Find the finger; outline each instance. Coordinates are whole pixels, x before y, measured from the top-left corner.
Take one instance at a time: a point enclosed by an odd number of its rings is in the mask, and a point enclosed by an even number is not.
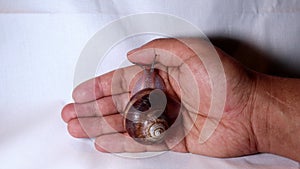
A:
[[[119,69],[105,74],[89,80],[85,82],[84,82],[75,88],[73,92],[73,99],[74,99],[76,103],[82,103],[92,101],[106,96],[110,96],[116,94],[120,94],[125,92],[129,92],[129,84],[131,80],[137,73],[141,72],[141,68],[137,66],[129,66],[131,67],[123,68]]]
[[[82,118],[78,118],[71,120],[68,124],[68,130],[70,134],[74,137],[79,138],[90,138],[106,134],[108,134],[120,132],[124,132],[123,120],[123,116],[120,114],[116,114],[114,115],[103,117],[94,117]]]
[[[166,66],[177,66],[181,65],[184,61],[195,55],[195,54],[186,44],[184,39],[178,40],[180,39],[158,39],[150,42],[146,44],[139,48],[133,50],[129,52],[127,56],[130,61],[134,63],[146,64],[150,64],[153,63],[153,60]]]
[[[95,142],[95,146],[98,151],[105,152],[117,153],[128,152],[132,152],[130,153],[137,152],[144,152],[153,151],[151,152],[160,151],[164,151],[168,150],[167,146],[165,144],[153,145],[144,145],[137,142],[130,138],[127,133],[123,134],[119,133],[114,133],[116,134],[103,135],[96,138]]]
[[[71,120],[75,118],[82,117],[97,117],[110,115],[115,114],[119,112],[123,112],[127,103],[129,99],[129,93],[123,93],[123,94],[105,97],[102,98],[95,101],[84,103],[72,103],[65,106],[62,111],[62,117],[65,122],[69,122]]]

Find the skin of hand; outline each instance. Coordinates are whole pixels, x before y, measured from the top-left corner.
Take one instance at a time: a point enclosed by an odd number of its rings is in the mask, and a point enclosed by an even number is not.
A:
[[[264,99],[270,99],[268,95],[257,93],[259,92],[263,93],[268,86],[269,78],[250,70],[246,69],[221,50],[216,48],[224,69],[226,80],[226,99],[224,111],[217,127],[209,139],[202,143],[199,143],[199,137],[205,121],[214,117],[209,117],[207,113],[210,107],[211,96],[212,88],[210,79],[204,65],[195,52],[186,45],[177,39],[156,39],[128,53],[128,58],[132,63],[147,64],[152,64],[155,55],[159,74],[163,79],[166,86],[167,94],[177,98],[181,98],[183,108],[182,117],[182,122],[180,125],[180,132],[186,136],[179,142],[175,144],[170,140],[166,142],[164,146],[160,146],[142,145],[132,140],[124,130],[123,122],[123,118],[120,114],[125,107],[129,99],[131,90],[136,78],[133,77],[132,72],[136,72],[139,66],[132,66],[113,71],[85,82],[76,87],[73,92],[73,98],[75,102],[65,106],[62,111],[62,118],[68,125],[68,131],[73,137],[80,138],[84,138],[91,137],[95,138],[95,145],[96,149],[102,152],[136,152],[168,150],[181,152],[198,154],[215,157],[234,157],[258,153],[259,152],[271,152],[269,139],[271,136],[268,132],[268,120],[267,113],[260,113],[269,110],[269,103],[261,109],[259,103],[263,103]],[[187,43],[199,46],[200,53],[205,57],[210,57],[211,51],[207,50],[208,42],[201,40],[186,40]],[[111,90],[113,86],[117,86],[117,90]],[[201,101],[197,96],[201,95]],[[192,83],[189,79],[193,78]],[[196,87],[196,90],[190,90]]]

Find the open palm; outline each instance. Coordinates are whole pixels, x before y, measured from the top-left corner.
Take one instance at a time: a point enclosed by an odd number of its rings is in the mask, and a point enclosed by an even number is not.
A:
[[[251,108],[255,86],[255,73],[245,69],[220,50],[217,49],[220,58],[224,69],[226,80],[226,100],[224,109],[220,120],[216,117],[210,116],[208,113],[211,106],[211,95],[213,88],[207,70],[197,55],[184,43],[176,39],[159,39],[148,43],[141,47],[128,53],[128,59],[134,63],[145,64],[152,64],[155,55],[156,67],[164,81],[167,89],[167,94],[176,98],[180,98],[182,105],[182,120],[175,130],[173,137],[166,139],[165,144],[156,146],[148,145],[142,145],[136,142],[128,136],[124,129],[122,116],[119,112],[123,111],[129,98],[132,85],[136,79],[135,76],[142,70],[137,66],[133,66],[121,69],[111,72],[90,80],[80,85],[74,90],[73,95],[75,103],[69,104],[64,107],[62,114],[64,121],[68,123],[68,128],[69,132],[72,136],[81,138],[90,137],[95,137],[95,146],[99,151],[108,152],[136,152],[169,150],[181,152],[187,152],[217,157],[231,157],[257,153],[257,145],[255,136],[252,129],[251,114]],[[218,123],[210,138],[201,141],[200,134],[204,125],[206,120]],[[210,57],[213,51],[208,49],[208,43],[202,40],[187,40],[186,43],[192,43],[199,46],[198,51],[205,57]]]

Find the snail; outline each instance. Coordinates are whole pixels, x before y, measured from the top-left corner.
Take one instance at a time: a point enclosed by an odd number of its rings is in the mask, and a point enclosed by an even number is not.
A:
[[[139,80],[135,83],[132,91],[132,95],[125,109],[124,114],[124,129],[128,132],[129,136],[139,143],[149,145],[162,143],[166,135],[167,131],[174,122],[174,119],[168,117],[168,102],[170,101],[170,97],[166,95],[166,87],[161,77],[157,74],[155,69],[153,67],[149,68],[144,68],[143,74]]]

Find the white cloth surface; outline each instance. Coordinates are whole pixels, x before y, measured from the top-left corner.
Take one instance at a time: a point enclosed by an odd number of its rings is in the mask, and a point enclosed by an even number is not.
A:
[[[82,49],[89,39],[101,28],[112,21],[126,15],[148,12],[157,12],[171,14],[183,18],[197,26],[209,36],[223,36],[239,39],[253,45],[289,68],[296,73],[300,73],[300,52],[299,48],[300,40],[300,1],[296,0],[283,1],[277,0],[269,1],[251,0],[244,1],[234,0],[230,1],[222,0],[183,1],[175,0],[130,1],[104,0],[95,1],[49,0],[40,1],[36,0],[0,0],[0,104],[1,108],[0,129],[0,168],[6,169],[33,168],[53,168],[57,169],[70,168],[76,169],[97,168],[131,168],[168,168],[172,169],[193,168],[222,168],[226,169],[245,168],[299,169],[299,163],[285,158],[269,154],[262,154],[230,159],[218,159],[197,155],[168,152],[159,156],[143,159],[129,159],[110,154],[101,153],[94,150],[93,143],[87,139],[73,139],[67,132],[65,123],[61,120],[60,113],[63,106],[71,101],[71,94],[73,87],[73,80],[75,65]],[[121,57],[125,58],[125,53]]]

